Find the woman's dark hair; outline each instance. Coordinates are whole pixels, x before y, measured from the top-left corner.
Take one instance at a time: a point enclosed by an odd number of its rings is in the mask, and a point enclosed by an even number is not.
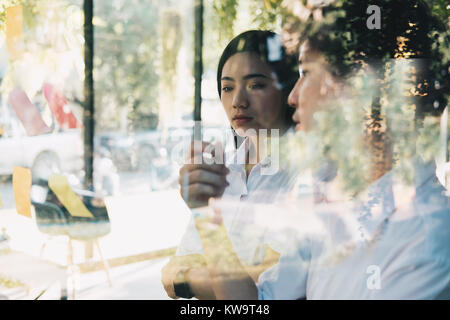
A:
[[[219,61],[217,75],[217,83],[219,96],[221,96],[221,81],[223,68],[228,59],[237,53],[244,52],[249,52],[257,54],[261,60],[269,65],[276,75],[282,90],[285,101],[286,113],[286,122],[289,126],[293,125],[292,115],[295,110],[287,104],[287,98],[294,85],[298,78],[298,63],[295,57],[287,54],[278,35],[274,32],[261,30],[250,30],[240,34],[233,39],[231,41],[224,50]]]

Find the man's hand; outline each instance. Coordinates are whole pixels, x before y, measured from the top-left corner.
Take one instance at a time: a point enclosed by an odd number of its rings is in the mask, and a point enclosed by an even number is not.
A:
[[[215,300],[216,298],[213,290],[211,284],[211,277],[208,269],[205,265],[205,267],[195,268],[189,270],[186,274],[186,279],[189,284],[194,295],[197,299],[202,300]]]

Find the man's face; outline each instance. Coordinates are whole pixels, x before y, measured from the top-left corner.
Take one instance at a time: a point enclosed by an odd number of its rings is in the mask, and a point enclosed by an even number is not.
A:
[[[320,109],[324,104],[332,98],[336,98],[336,83],[329,70],[329,66],[322,54],[319,51],[311,49],[307,41],[300,47],[299,64],[300,77],[289,95],[288,102],[291,106],[297,108],[292,119],[297,123],[296,130],[301,130],[310,131],[313,127],[314,113]]]

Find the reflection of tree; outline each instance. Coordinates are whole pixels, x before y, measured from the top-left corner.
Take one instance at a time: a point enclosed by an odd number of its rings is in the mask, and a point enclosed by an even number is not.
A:
[[[288,11],[278,5],[284,0],[215,0],[213,1],[204,1],[204,19],[205,23],[204,32],[204,37],[203,64],[205,73],[211,72],[216,72],[218,61],[223,50],[230,40],[235,36],[242,32],[252,29],[259,29],[278,30],[285,17],[289,15]]]
[[[255,15],[253,17],[253,22],[257,24],[259,28],[272,30],[276,27],[281,27],[281,24],[284,24],[287,18],[288,18],[292,15],[290,13],[283,5],[284,0],[251,0],[250,5],[251,12],[255,12]]]
[[[347,1],[335,0],[333,7],[322,8],[302,6],[296,9],[293,1],[286,1],[297,18],[296,34],[308,39],[328,60],[336,76],[347,81],[352,89],[350,101],[333,101],[334,109],[327,109],[326,114],[317,114],[317,136],[308,138],[323,147],[308,151],[309,155],[316,153],[320,159],[319,149],[328,150],[326,155],[339,162],[340,171],[345,174],[347,189],[353,192],[364,189],[364,185],[370,181],[377,180],[394,166],[402,173],[402,177],[410,184],[414,176],[413,159],[420,156],[424,162],[431,161],[436,154],[439,134],[439,120],[435,116],[440,114],[448,103],[449,30],[444,26],[449,17],[443,16],[437,1],[433,7],[439,17],[432,16],[426,11],[425,1],[418,0],[399,3],[385,0],[378,3],[383,9],[382,20],[383,30],[368,30],[366,26],[366,10],[370,1]],[[365,172],[372,172],[372,177],[365,177]],[[364,119],[364,128],[358,125]],[[313,14],[322,10],[323,14]]]
[[[213,17],[215,21],[215,29],[217,29],[220,41],[227,41],[233,37],[234,25],[235,20],[237,14],[238,0],[214,0],[213,3],[214,15]]]
[[[6,27],[5,25],[6,17],[6,8],[21,5],[24,9],[26,17],[26,23],[29,25],[33,25],[32,16],[38,9],[39,3],[35,0],[2,0],[0,3],[0,32],[4,32]],[[40,2],[45,2],[44,0]]]
[[[177,69],[178,56],[182,42],[182,31],[181,27],[182,23],[180,13],[175,9],[169,9],[164,10],[161,15],[161,20],[160,29],[162,46],[161,61],[162,59],[161,89],[161,93],[160,97],[161,107],[159,111],[161,123],[165,124],[169,117],[173,115],[174,111],[174,104],[176,88],[175,84]]]
[[[141,117],[147,118],[158,110],[158,84],[159,76],[157,72],[158,50],[158,32],[157,28],[159,21],[157,2],[153,1],[136,0],[130,1],[115,0],[111,1],[96,1],[95,6],[95,72],[97,124],[100,129],[113,129],[118,127],[121,115],[127,115],[130,122],[138,122]]]
[[[82,12],[80,7],[63,0],[45,0],[39,1],[31,0],[1,1],[0,6],[0,32],[3,36],[5,29],[4,21],[5,17],[4,8],[14,5],[22,5],[23,11],[23,54],[17,57],[10,56],[9,63],[0,88],[4,104],[7,99],[5,98],[14,87],[21,87],[34,102],[39,97],[35,97],[41,90],[44,82],[49,82],[63,90],[65,95],[71,100],[73,96],[81,97],[81,81],[83,66],[82,43]]]

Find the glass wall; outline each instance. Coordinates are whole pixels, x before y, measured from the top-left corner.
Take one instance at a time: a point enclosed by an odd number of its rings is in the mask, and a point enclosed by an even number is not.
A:
[[[64,275],[69,275],[68,290],[74,287],[81,296],[95,297],[95,290],[88,290],[96,281],[101,284],[114,276],[116,268],[105,269],[102,261],[109,261],[111,267],[150,263],[151,258],[163,258],[174,252],[189,218],[187,208],[179,196],[178,185],[179,158],[183,157],[192,135],[194,94],[193,57],[194,8],[192,0],[174,1],[115,0],[94,2],[94,75],[95,93],[94,182],[92,186],[84,186],[83,106],[84,56],[83,1],[58,0],[54,1],[14,1],[1,4],[0,63],[1,97],[0,145],[1,203],[0,226],[2,238],[2,252],[9,253],[11,267],[0,272],[7,275],[0,284],[18,278],[14,286],[20,289],[25,280],[10,269],[15,265],[31,278],[41,277],[12,256],[18,252],[36,263],[54,263],[62,268]],[[135,297],[164,298],[160,280],[154,277],[149,294],[136,292]],[[48,274],[36,287],[56,282]],[[159,276],[160,268],[152,273]],[[49,203],[57,208],[44,207]],[[215,108],[220,109],[215,97]]]
[[[179,245],[192,214],[180,194],[180,172],[193,136],[194,120],[194,0],[124,0],[94,1],[94,115],[93,185],[86,185],[84,132],[85,104],[84,87],[85,73],[83,0],[5,0],[0,2],[0,297],[19,299],[70,297],[84,299],[168,299],[161,282],[161,270]],[[222,51],[233,37],[248,29],[267,29],[283,33],[285,10],[296,12],[290,1],[226,0],[204,0],[202,111],[203,140],[210,142],[223,140],[226,150],[235,150],[233,139],[225,134],[231,128],[218,94],[216,72]],[[352,186],[356,188],[355,177],[360,178],[365,145],[356,143],[353,167],[347,166],[347,145],[360,126],[345,126],[355,115],[339,113],[324,116],[321,123],[325,128],[314,138],[334,141],[324,148],[341,156]],[[426,139],[423,143],[426,154],[436,152],[437,175],[442,185],[448,185],[450,178],[448,135],[448,111],[444,111],[436,136],[427,138],[439,141],[437,150],[431,148]],[[401,135],[411,128],[405,124],[401,98],[397,97],[393,121],[401,124],[397,137],[409,153],[410,141]],[[323,155],[321,149],[307,140],[311,157],[298,157],[316,163]],[[299,183],[295,196],[312,196],[312,186]],[[276,209],[270,205],[256,208],[270,214]],[[332,140],[346,131],[350,139]],[[412,172],[411,158],[405,157],[406,168]],[[364,91],[358,98],[367,103]],[[360,84],[370,86],[366,77]]]

